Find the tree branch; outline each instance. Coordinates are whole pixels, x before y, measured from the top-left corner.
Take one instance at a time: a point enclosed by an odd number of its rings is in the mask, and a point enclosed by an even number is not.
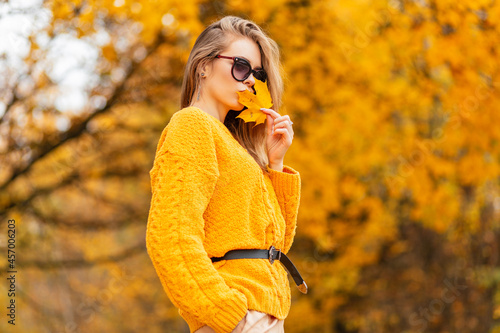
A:
[[[66,142],[70,140],[78,137],[87,130],[88,123],[95,117],[110,110],[112,106],[116,103],[121,94],[125,90],[125,86],[128,80],[137,70],[142,62],[143,62],[162,44],[163,38],[161,30],[157,35],[156,39],[152,46],[147,53],[147,56],[139,62],[134,62],[121,83],[114,91],[112,95],[103,108],[94,112],[81,122],[72,126],[69,130],[61,135],[58,142],[54,144],[48,144],[40,149],[40,151],[24,166],[14,171],[9,179],[0,187],[0,191],[6,190],[7,186],[13,182],[18,177],[28,172],[36,162]]]

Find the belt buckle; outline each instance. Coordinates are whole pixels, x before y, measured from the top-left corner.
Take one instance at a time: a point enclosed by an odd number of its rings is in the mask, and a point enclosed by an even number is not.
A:
[[[273,265],[275,259],[273,257],[274,251],[278,251],[278,260],[282,259],[281,258],[281,253],[280,249],[276,249],[275,247],[271,245],[269,249],[269,260],[272,266],[272,263]]]

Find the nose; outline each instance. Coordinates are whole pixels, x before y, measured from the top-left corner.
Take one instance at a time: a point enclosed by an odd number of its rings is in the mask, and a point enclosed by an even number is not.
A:
[[[255,78],[254,78],[252,73],[249,74],[251,75],[247,77],[243,82],[252,93],[253,94],[255,93],[255,89],[253,87],[255,84]]]
[[[244,84],[250,87],[253,87],[255,83],[255,79],[253,75],[253,73],[249,73],[251,74],[247,77],[248,78],[244,80]]]

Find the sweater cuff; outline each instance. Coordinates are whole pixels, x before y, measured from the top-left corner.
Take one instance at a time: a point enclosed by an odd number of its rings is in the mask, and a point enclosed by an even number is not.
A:
[[[281,172],[270,168],[268,164],[266,167],[270,174],[270,178],[273,184],[274,189],[276,194],[279,198],[286,197],[291,194],[297,194],[300,189],[300,176],[299,172],[289,166],[285,165],[283,167],[283,171]]]
[[[233,289],[234,291],[235,297],[228,300],[222,307],[223,309],[216,313],[215,313],[211,327],[218,333],[231,333],[238,324],[245,316],[248,310],[247,299],[245,295],[237,290]]]

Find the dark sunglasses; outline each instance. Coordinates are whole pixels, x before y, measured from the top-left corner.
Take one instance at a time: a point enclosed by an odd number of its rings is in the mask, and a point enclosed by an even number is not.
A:
[[[245,80],[249,77],[252,72],[254,77],[259,80],[265,82],[267,76],[266,72],[262,69],[256,70],[252,69],[250,63],[246,60],[242,58],[236,57],[232,57],[217,55],[216,58],[221,58],[230,59],[234,60],[231,72],[234,79],[241,82]]]

